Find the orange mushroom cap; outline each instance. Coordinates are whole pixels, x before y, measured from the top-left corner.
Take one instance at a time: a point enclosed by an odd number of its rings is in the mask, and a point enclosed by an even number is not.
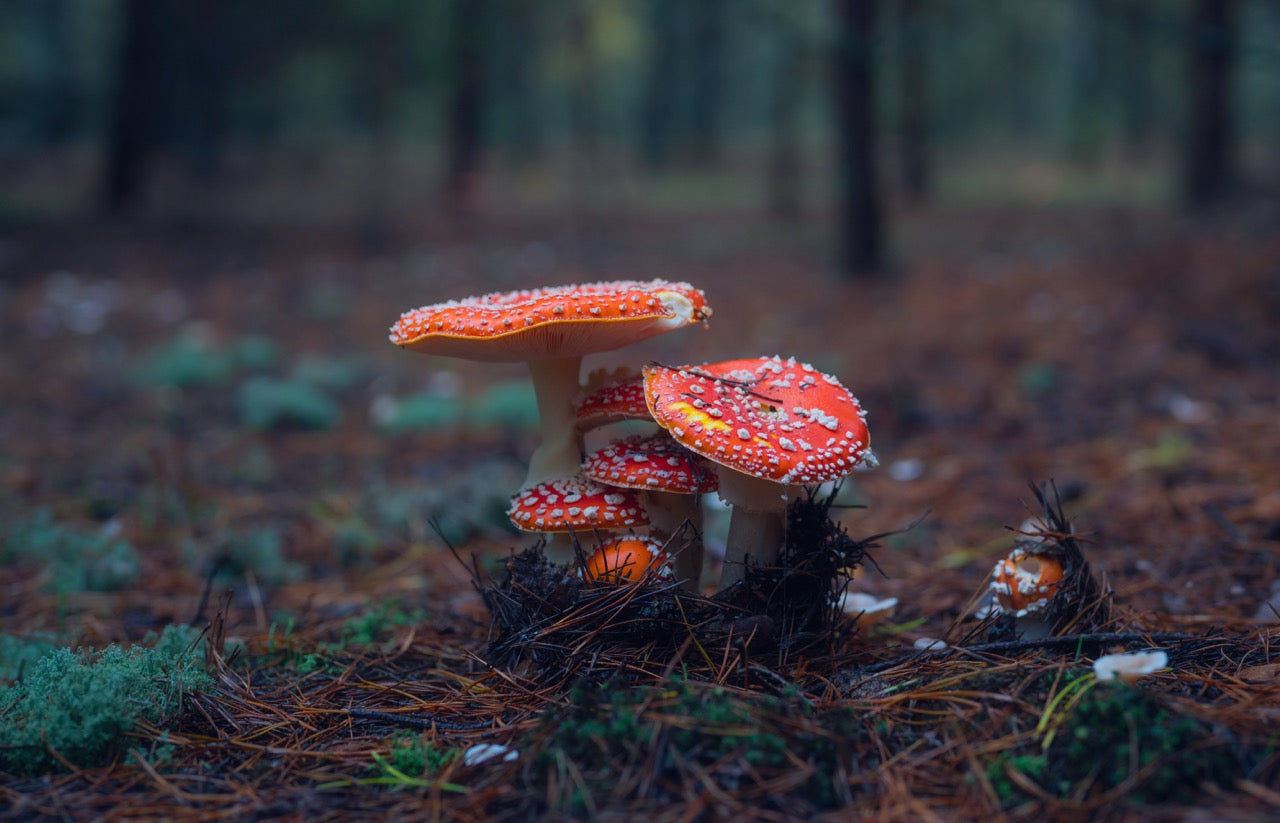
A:
[[[576,424],[579,430],[584,431],[609,423],[624,420],[652,420],[645,398],[643,382],[640,376],[626,382],[606,386],[589,394],[578,403],[576,410]]]
[[[582,475],[604,484],[626,488],[683,494],[698,494],[715,490],[718,485],[717,477],[703,465],[700,458],[679,444],[664,430],[650,437],[632,436],[616,442],[589,455],[582,467]]]
[[[1018,618],[1046,608],[1057,592],[1064,575],[1063,565],[1056,557],[1040,554],[1032,554],[1023,547],[1015,547],[1007,557],[997,562],[993,570],[990,589],[994,594],[1001,610],[1013,613]]]
[[[664,550],[661,542],[649,537],[628,536],[615,538],[603,544],[586,562],[584,574],[588,581],[618,583],[639,581],[651,571],[660,579],[670,578],[673,573],[670,556]]]
[[[869,438],[864,412],[856,399],[838,380],[792,358],[785,360],[775,356],[677,368],[650,365],[644,368],[645,396],[654,419],[685,447],[706,458],[738,472],[784,484],[818,483],[838,479],[853,470],[868,452]]]
[[[573,476],[544,482],[522,490],[515,496],[507,514],[512,523],[525,532],[558,533],[595,528],[616,529],[648,525],[648,517],[633,493],[625,489],[606,487],[581,476]]]
[[[481,361],[506,362],[573,357],[618,348],[660,333],[706,319],[711,313],[702,292],[688,283],[655,280],[605,282],[496,293],[426,306],[404,313],[390,329],[390,341],[400,346],[428,353]]]

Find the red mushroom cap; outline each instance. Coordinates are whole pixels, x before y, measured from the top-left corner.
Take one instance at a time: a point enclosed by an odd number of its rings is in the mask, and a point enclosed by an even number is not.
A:
[[[390,341],[403,347],[428,353],[482,361],[507,362],[572,357],[616,348],[705,319],[712,314],[701,291],[686,283],[655,280],[646,282],[622,281],[563,286],[492,294],[422,307],[403,314],[390,331]]]
[[[1052,556],[1032,554],[1024,547],[1016,547],[1007,557],[997,562],[993,570],[990,588],[1003,611],[1011,612],[1018,618],[1046,608],[1056,594],[1063,578],[1064,570],[1061,561]]]
[[[717,477],[703,465],[700,458],[679,444],[664,430],[648,437],[635,436],[626,438],[595,452],[587,458],[582,467],[582,475],[601,483],[625,488],[684,494],[698,494],[715,490],[718,485]]]
[[[869,437],[863,410],[851,393],[835,378],[794,360],[769,357],[678,368],[645,366],[645,396],[654,419],[682,445],[708,459],[739,472],[785,484],[818,483],[837,479],[851,472],[868,451]]]
[[[577,427],[581,431],[589,430],[608,423],[624,420],[652,420],[645,398],[642,378],[638,376],[626,382],[606,386],[589,394],[577,405],[576,412]]]
[[[612,539],[601,546],[586,562],[583,575],[590,581],[617,583],[640,581],[651,570],[660,579],[670,578],[673,573],[671,558],[665,551],[661,542],[650,537],[626,536]]]
[[[523,531],[553,533],[592,529],[617,529],[648,525],[648,517],[633,493],[625,489],[606,487],[581,476],[575,476],[548,481],[523,490],[515,496],[507,514],[513,524]]]

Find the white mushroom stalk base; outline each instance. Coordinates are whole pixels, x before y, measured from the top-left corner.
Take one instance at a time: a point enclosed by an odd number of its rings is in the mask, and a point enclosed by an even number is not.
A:
[[[726,543],[726,551],[719,587],[722,591],[744,579],[747,561],[759,565],[771,565],[777,561],[785,540],[785,519],[787,506],[802,487],[758,479],[744,473],[722,468],[719,472],[719,496],[733,507]]]
[[[675,574],[684,589],[697,592],[703,565],[704,547],[701,534],[701,518],[700,495],[645,490],[640,493],[640,499],[649,517],[651,534],[665,542],[683,529],[683,548],[678,545],[669,548],[678,550],[675,561]]]
[[[550,479],[573,476],[578,473],[583,457],[579,440],[575,431],[575,416],[572,402],[579,390],[580,356],[532,361],[528,363],[538,408],[541,442],[532,454],[523,488],[528,488]]]

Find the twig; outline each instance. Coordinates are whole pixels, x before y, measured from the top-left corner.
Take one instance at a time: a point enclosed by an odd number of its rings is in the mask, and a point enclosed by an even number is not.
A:
[[[409,727],[423,729],[438,729],[448,731],[469,731],[482,729],[493,728],[495,724],[494,720],[478,723],[459,723],[438,718],[433,716],[423,717],[398,714],[368,709],[351,708],[346,710],[350,716],[376,720]]]
[[[966,646],[950,646],[944,649],[922,651],[863,667],[857,667],[860,672],[870,674],[882,672],[903,664],[917,661],[941,659],[959,653],[968,653],[977,655],[1016,652],[1038,649],[1053,649],[1078,646],[1082,644],[1113,644],[1143,641],[1152,642],[1180,642],[1196,640],[1212,639],[1203,635],[1190,635],[1178,633],[1087,633],[1053,637],[999,642]]]

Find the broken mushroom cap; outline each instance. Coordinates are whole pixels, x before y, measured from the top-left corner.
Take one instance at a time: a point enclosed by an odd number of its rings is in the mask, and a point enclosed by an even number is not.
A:
[[[1002,611],[1011,613],[1016,617],[1023,617],[1046,608],[1056,594],[1064,576],[1064,569],[1060,560],[1048,555],[1030,553],[1025,546],[1016,546],[1008,556],[997,562],[993,569],[990,587]]]
[[[676,368],[653,365],[644,368],[646,401],[655,421],[685,447],[718,465],[719,493],[733,507],[720,588],[725,589],[742,578],[747,557],[762,563],[774,562],[783,543],[783,520],[788,499],[804,484],[816,484],[844,477],[869,455],[869,436],[863,411],[857,400],[838,380],[792,358],[785,360],[775,356]]]
[[[1163,650],[1110,654],[1099,657],[1094,662],[1093,666],[1096,679],[1101,682],[1111,681],[1117,679],[1127,683],[1132,683],[1144,676],[1155,672],[1168,666],[1168,654]]]
[[[581,476],[574,476],[544,482],[522,490],[515,496],[507,514],[512,523],[519,529],[530,532],[557,533],[595,529],[612,530],[648,525],[648,517],[633,493],[625,489],[606,487]]]
[[[686,283],[657,280],[606,282],[497,293],[425,306],[403,314],[390,330],[390,341],[401,347],[430,354],[491,362],[528,362],[540,416],[541,442],[531,458],[525,486],[572,474],[582,457],[574,424],[573,398],[577,394],[581,359],[585,354],[611,350],[707,319],[712,314],[701,291]]]
[[[899,601],[895,598],[879,598],[868,593],[847,591],[841,594],[839,601],[839,606],[843,613],[850,616],[863,631],[869,630],[893,615]]]
[[[583,573],[587,580],[597,582],[621,583],[639,581],[647,574],[653,574],[659,579],[669,579],[673,573],[670,556],[664,551],[662,542],[652,538],[636,536],[626,536],[612,539],[599,547],[586,562]]]
[[[719,486],[716,475],[705,466],[700,458],[679,444],[665,430],[649,437],[633,436],[616,442],[591,454],[582,465],[582,474],[595,481],[609,485],[632,489],[692,495],[713,491]]]

